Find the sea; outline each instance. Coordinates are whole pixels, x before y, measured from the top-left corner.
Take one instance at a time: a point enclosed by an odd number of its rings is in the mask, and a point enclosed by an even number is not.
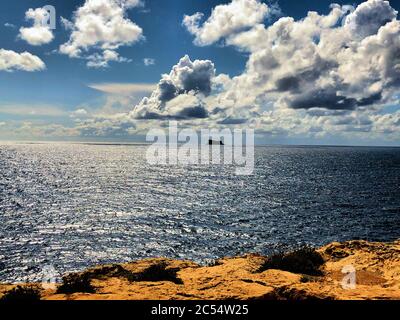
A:
[[[149,257],[164,257],[193,260],[206,265],[219,258],[254,252],[264,254],[289,250],[303,245],[320,246],[335,241],[362,239],[373,241],[392,241],[400,238],[400,148],[384,147],[284,146],[256,146],[253,175],[235,175],[234,165],[215,164],[205,165],[151,165],[145,160],[147,145],[90,144],[76,143],[2,143],[0,147],[0,282],[30,282],[43,280],[46,269],[60,275],[100,264],[126,262]]]

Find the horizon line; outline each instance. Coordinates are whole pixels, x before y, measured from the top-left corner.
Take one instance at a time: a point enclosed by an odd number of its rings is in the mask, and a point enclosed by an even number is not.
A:
[[[8,144],[72,144],[95,145],[116,145],[125,146],[146,145],[152,145],[154,142],[140,141],[94,141],[72,140],[6,140],[2,140],[0,137],[0,145]],[[312,144],[298,143],[300,144],[292,143],[255,143],[253,147],[274,147],[278,146],[287,147],[366,147],[389,148],[400,148],[400,144],[396,145],[384,144],[330,144],[321,144],[323,143]],[[179,145],[185,144],[185,142],[180,142]]]

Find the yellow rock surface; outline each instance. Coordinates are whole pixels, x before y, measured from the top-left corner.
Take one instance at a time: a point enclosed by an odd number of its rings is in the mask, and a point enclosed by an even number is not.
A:
[[[214,266],[201,266],[189,261],[182,261],[167,259],[147,259],[130,263],[98,267],[86,270],[85,274],[90,276],[90,282],[94,289],[94,293],[56,294],[55,290],[45,290],[41,292],[42,299],[51,300],[110,299],[158,300],[179,299],[238,299],[242,300],[259,299],[400,299],[400,241],[389,243],[375,243],[363,241],[351,241],[342,243],[332,243],[317,250],[324,257],[325,262],[322,267],[323,275],[311,277],[279,270],[268,270],[261,272],[256,272],[265,260],[262,256],[254,254],[232,258],[219,259]],[[180,283],[176,283],[169,281],[132,281],[132,276],[161,263],[168,269],[174,270]],[[344,267],[352,266],[355,270],[356,282],[355,289],[346,289],[342,287],[342,280],[345,275],[342,271]],[[0,296],[15,286],[9,285],[0,285]]]

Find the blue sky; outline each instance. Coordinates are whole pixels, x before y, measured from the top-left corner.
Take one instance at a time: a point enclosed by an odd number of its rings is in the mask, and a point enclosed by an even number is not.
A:
[[[66,128],[82,127],[82,123],[104,120],[104,114],[96,114],[96,110],[102,110],[110,97],[115,98],[113,111],[107,111],[107,115],[115,120],[114,114],[127,113],[145,96],[151,96],[151,87],[144,92],[133,89],[125,99],[118,99],[119,91],[110,94],[108,86],[105,90],[92,89],[100,84],[151,84],[155,86],[160,80],[161,74],[167,73],[187,54],[193,62],[211,60],[215,69],[214,77],[223,74],[231,79],[242,76],[246,72],[249,59],[256,51],[228,43],[232,34],[226,35],[213,43],[200,45],[195,42],[197,35],[182,24],[184,15],[192,15],[198,12],[204,14],[202,24],[211,16],[214,9],[221,5],[230,5],[231,1],[144,0],[141,4],[126,9],[124,18],[130,21],[142,29],[142,38],[119,46],[115,50],[124,61],[110,61],[106,67],[87,67],[88,57],[92,52],[99,52],[97,44],[76,59],[60,52],[60,46],[68,42],[71,36],[72,30],[63,27],[59,19],[63,17],[74,23],[73,13],[86,4],[84,0],[57,1],[21,0],[19,1],[3,1],[0,5],[0,49],[21,53],[26,51],[42,60],[46,67],[41,70],[30,72],[18,69],[0,71],[0,134],[2,139],[48,139],[75,140],[91,138],[79,132],[65,135],[47,130],[36,130],[35,126],[57,125]],[[279,133],[279,127],[269,130],[259,127],[260,135],[264,143],[295,143],[299,141],[303,143],[388,144],[398,144],[397,131],[391,130],[390,135],[378,134],[372,138],[349,134],[343,135],[336,129],[332,131],[324,127],[324,134],[317,136],[301,129],[297,134],[290,134],[288,128],[284,128],[283,133]],[[257,25],[264,24],[265,30],[284,17],[291,17],[296,21],[301,21],[309,11],[316,11],[320,16],[329,15],[331,0],[289,1],[281,0],[273,3],[264,1],[270,10]],[[54,39],[50,42],[34,46],[20,36],[20,27],[28,28],[33,26],[33,21],[25,18],[27,10],[40,8],[49,4],[56,8],[57,20],[56,29],[52,31]],[[380,103],[378,111],[374,109],[374,114],[368,113],[367,117],[374,118],[376,114],[396,114],[399,109],[394,93],[396,88],[391,87],[384,102]],[[135,140],[135,136],[142,136],[145,131],[130,132],[123,136],[97,134],[93,129],[93,140],[114,139]],[[277,105],[281,97],[274,96],[258,106],[259,110],[270,110],[268,106],[273,103]],[[355,118],[365,116],[353,106],[345,115]],[[73,113],[78,110],[84,110],[92,115],[79,120]],[[391,0],[389,5],[395,10],[400,10],[400,1]],[[350,4],[355,8],[362,2],[334,1],[341,5]],[[239,119],[239,113],[228,111],[223,116],[232,120],[234,113]],[[368,97],[358,93],[354,101],[362,101]],[[300,119],[304,110],[309,110],[307,105],[302,111],[294,107]],[[249,31],[257,24],[249,25],[239,32]],[[143,59],[152,59],[155,63],[146,66]],[[25,123],[29,123],[27,131],[21,130]],[[207,107],[207,114],[212,114],[213,107]],[[133,119],[133,127],[137,127],[137,119]],[[390,124],[397,126],[396,117]],[[331,111],[336,108],[327,106],[326,110]],[[314,105],[319,108],[324,109],[324,105]],[[308,130],[314,125],[308,124]]]
[[[216,62],[219,71],[234,75],[243,70],[246,59],[238,52],[231,48],[222,48],[213,46],[200,48],[192,44],[192,36],[181,26],[183,14],[208,10],[222,1],[184,1],[180,0],[166,1],[158,0],[146,1],[144,10],[128,10],[128,17],[143,28],[146,39],[134,45],[121,48],[121,54],[133,60],[130,64],[116,63],[106,69],[95,70],[87,68],[84,61],[74,60],[62,55],[49,53],[68,40],[68,34],[57,20],[57,26],[55,39],[52,43],[38,47],[29,46],[26,42],[17,39],[19,26],[28,25],[24,20],[25,11],[31,8],[37,8],[49,4],[53,5],[57,10],[57,16],[70,17],[75,9],[85,2],[76,0],[66,1],[23,1],[2,2],[0,25],[3,30],[0,35],[0,41],[3,47],[11,50],[20,51],[28,50],[46,60],[47,70],[36,73],[25,73],[21,72],[7,73],[0,73],[1,96],[3,101],[18,102],[56,103],[72,109],[78,104],[100,95],[86,86],[90,83],[105,82],[128,82],[151,83],[158,82],[161,74],[169,71],[171,67],[185,54],[189,54],[193,58],[210,59]],[[144,66],[143,59],[149,57],[155,59],[156,65],[149,67]],[[3,25],[11,22],[17,28],[8,28]]]

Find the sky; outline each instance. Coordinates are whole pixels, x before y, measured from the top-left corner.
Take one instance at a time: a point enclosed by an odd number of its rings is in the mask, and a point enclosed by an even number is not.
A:
[[[400,0],[336,1],[315,0],[297,1],[228,0],[224,1],[192,0],[68,0],[20,0],[1,2],[0,14],[0,140],[113,141],[142,141],[151,128],[165,128],[171,120],[177,120],[180,127],[196,129],[251,128],[255,130],[257,143],[270,144],[400,145],[400,23],[397,12],[400,8]],[[46,11],[52,6],[55,12]]]

